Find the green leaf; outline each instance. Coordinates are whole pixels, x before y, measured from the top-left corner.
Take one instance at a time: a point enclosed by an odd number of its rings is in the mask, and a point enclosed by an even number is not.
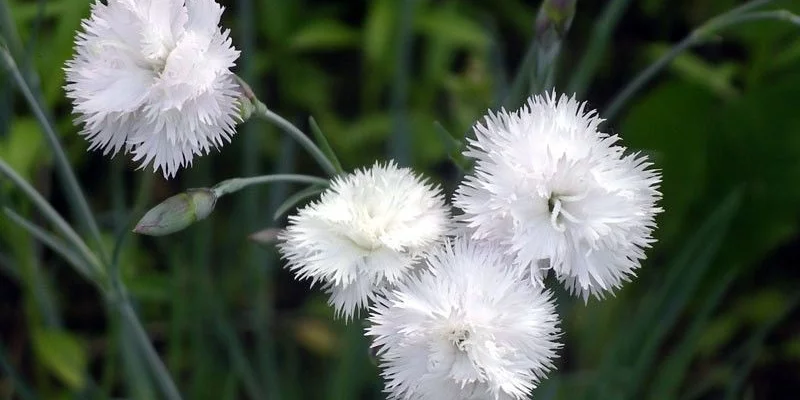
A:
[[[601,376],[597,379],[599,390],[617,390],[630,396],[635,396],[638,385],[644,384],[648,373],[654,366],[653,360],[665,337],[697,289],[699,283],[709,269],[716,256],[730,224],[739,209],[741,202],[741,192],[737,191],[722,200],[707,219],[696,229],[696,233],[689,239],[666,269],[666,276],[660,279],[660,285],[658,290],[649,291],[641,301],[635,314],[630,317],[628,327],[622,327],[614,342],[608,345],[606,354],[601,367]],[[619,370],[619,365],[632,365],[624,371]],[[608,393],[594,392],[599,398]]]
[[[289,211],[292,207],[296,206],[299,202],[316,195],[320,193],[326,189],[320,186],[310,186],[288,197],[276,210],[272,218],[276,220]]]
[[[488,49],[490,42],[490,36],[482,26],[460,13],[456,10],[447,8],[448,9],[431,9],[416,14],[416,27],[423,33],[434,38],[445,39],[466,47],[481,50]]]
[[[41,329],[32,331],[32,344],[37,358],[44,367],[58,378],[67,386],[73,389],[82,389],[86,383],[85,378],[88,361],[86,350],[76,337],[66,331]]]
[[[665,211],[658,221],[659,246],[668,247],[676,240],[682,240],[684,224],[698,198],[698,193],[705,193],[709,171],[707,148],[711,145],[709,132],[714,129],[714,123],[710,118],[718,100],[705,89],[695,84],[672,80],[655,88],[644,96],[640,96],[630,109],[618,132],[624,139],[624,144],[630,148],[647,149],[655,150],[662,157],[653,159],[655,165],[662,170],[663,180],[661,189],[663,196],[661,204]]]
[[[711,268],[730,225],[740,208],[742,201],[742,192],[738,190],[721,200],[706,222],[698,228],[696,233],[667,267],[667,274],[664,278],[660,289],[652,291],[642,300],[640,312],[635,318],[636,323],[630,331],[633,336],[641,338],[641,342],[635,340],[627,341],[637,346],[629,348],[634,356],[634,365],[629,377],[634,386],[643,384],[646,380],[647,373],[653,369],[657,351],[698,288],[701,281]]]
[[[128,278],[128,286],[130,291],[137,299],[143,303],[149,302],[156,303],[163,303],[169,300],[173,294],[171,291],[171,283],[166,275],[153,271],[151,271],[146,274],[137,274]],[[134,275],[134,271],[126,271],[128,275]]]
[[[656,375],[649,391],[651,399],[673,399],[678,397],[677,392],[690,369],[692,358],[701,348],[701,343],[700,339],[711,324],[710,320],[730,285],[739,275],[740,270],[732,270],[720,279],[715,279],[711,288],[705,293],[705,297],[679,344],[672,349],[664,362],[658,367],[659,371]]]
[[[40,157],[43,152],[43,138],[38,129],[40,129],[36,120],[29,117],[15,117],[11,126],[10,132],[4,136],[0,135],[0,157],[10,165],[24,177],[29,177],[33,169],[41,162]]]
[[[739,91],[735,86],[733,81],[739,68],[737,63],[725,63],[718,65],[712,64],[689,52],[685,52],[676,57],[670,65],[670,68],[685,79],[698,85],[706,87],[718,96],[724,99],[733,99],[740,95]],[[646,52],[654,62],[672,49],[671,45],[659,44],[652,44]]]
[[[309,119],[309,125],[315,137],[316,142],[320,147],[323,152],[328,158],[334,166],[336,170],[340,174],[344,172],[344,171],[340,162],[325,136],[314,118],[310,116]]]
[[[370,3],[370,8],[367,14],[363,35],[364,44],[363,47],[367,61],[372,65],[379,64],[387,58],[390,53],[391,48],[392,34],[394,30],[394,22],[395,0],[378,0]]]
[[[352,47],[358,44],[359,38],[358,32],[352,28],[338,21],[329,19],[324,19],[313,21],[304,26],[297,31],[289,38],[288,43],[291,48],[301,51],[324,50],[335,50],[343,48]]]
[[[90,280],[92,275],[91,267],[86,260],[82,259],[75,251],[67,246],[62,240],[26,219],[9,208],[4,207],[3,210],[7,217],[30,234],[62,257],[78,271],[82,275]]]

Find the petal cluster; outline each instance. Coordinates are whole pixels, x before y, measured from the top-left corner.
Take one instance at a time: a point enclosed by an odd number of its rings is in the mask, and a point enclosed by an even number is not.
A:
[[[280,236],[279,250],[287,262],[287,267],[296,273],[299,278],[321,283],[330,294],[329,301],[339,313],[349,318],[357,310],[364,307],[376,292],[387,285],[394,285],[406,277],[425,253],[438,245],[449,228],[449,211],[438,188],[426,183],[407,168],[399,168],[394,162],[384,164],[377,163],[370,168],[361,170],[336,178],[320,198],[289,218],[289,225]]]
[[[109,0],[107,4],[96,2],[92,7],[91,16],[82,22],[82,30],[76,37],[75,55],[66,65],[66,94],[73,102],[77,122],[83,124],[82,133],[90,143],[90,149],[102,149],[105,154],[115,154],[123,149],[144,167],[152,164],[154,171],[161,170],[166,177],[174,176],[180,168],[191,164],[194,156],[205,154],[231,140],[238,117],[238,87],[230,70],[240,54],[233,48],[228,31],[218,27],[223,8],[213,0]]]
[[[390,398],[415,399],[526,399],[540,379],[553,366],[552,361],[560,345],[556,341],[559,335],[558,320],[550,293],[533,285],[530,280],[520,278],[502,249],[486,243],[479,243],[464,237],[457,237],[426,258],[427,268],[414,277],[385,292],[375,304],[369,318],[371,325],[367,331],[377,349]]]
[[[514,112],[491,113],[475,126],[475,138],[471,140],[465,155],[475,160],[475,172],[464,179],[455,196],[454,205],[460,209],[474,239],[495,241],[513,258],[520,271],[530,273],[534,281],[540,281],[550,268],[569,290],[586,298],[591,294],[600,297],[618,287],[632,276],[645,256],[644,250],[653,243],[654,218],[662,210],[655,205],[659,198],[660,174],[651,168],[647,157],[636,153],[628,154],[617,136],[604,133],[598,127],[602,121],[594,111],[587,110],[585,104],[563,95],[549,94],[530,98],[525,106]]]

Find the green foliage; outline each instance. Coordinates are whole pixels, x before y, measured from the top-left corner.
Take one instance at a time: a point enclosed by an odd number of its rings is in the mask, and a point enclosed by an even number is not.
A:
[[[33,349],[39,362],[50,372],[60,379],[67,387],[73,390],[79,390],[84,387],[86,383],[84,374],[86,370],[88,362],[86,351],[79,341],[71,334],[63,331],[38,329],[33,331],[31,336]]]
[[[314,399],[382,398],[382,383],[358,321],[347,325],[335,320],[321,293],[291,280],[272,249],[246,240],[253,232],[282,226],[284,212],[313,198],[320,189],[287,182],[252,188],[219,201],[212,216],[172,236],[154,239],[126,235],[146,209],[175,194],[237,176],[303,173],[323,175],[319,166],[280,131],[256,120],[245,123],[232,143],[167,183],[149,171],[134,171],[125,155],[112,160],[87,151],[63,95],[63,62],[71,55],[74,32],[88,12],[90,1],[0,0],[0,50],[8,48],[32,94],[23,97],[9,69],[0,69],[0,158],[48,200],[82,238],[95,236],[74,194],[67,190],[56,149],[63,149],[83,188],[100,231],[85,250],[75,248],[74,238],[8,179],[0,178],[0,205],[14,211],[0,215],[0,284],[0,300],[18,310],[13,324],[0,325],[0,397],[39,398],[86,397],[159,398],[161,386],[132,326],[107,286],[89,287],[70,265],[87,265],[87,254],[97,254],[110,281],[119,276],[147,332],[185,399],[245,398]],[[643,87],[605,127],[623,138],[625,145],[649,154],[663,174],[663,198],[656,243],[637,278],[607,301],[560,299],[565,345],[558,368],[534,394],[538,399],[611,398],[740,398],[750,392],[772,397],[764,377],[776,370],[799,382],[800,340],[788,315],[797,309],[797,270],[785,254],[800,243],[800,120],[796,101],[800,80],[800,39],[796,25],[769,20],[729,28],[718,39],[680,53],[656,79]],[[312,135],[337,170],[362,167],[397,151],[449,189],[468,166],[460,153],[472,124],[489,109],[520,102],[516,92],[526,92],[536,65],[533,26],[539,5],[517,0],[478,2],[415,0],[406,27],[400,13],[404,1],[378,0],[363,3],[274,0],[269,2],[229,1],[223,20],[243,54],[239,70],[267,106]],[[674,49],[675,26],[694,27],[737,4],[731,0],[703,0],[677,7],[664,0],[624,1],[577,2],[575,21],[563,42],[553,82],[597,106],[605,105],[635,74]],[[786,1],[769,6],[800,12],[798,3]],[[409,141],[408,149],[387,148],[400,136]],[[400,60],[402,43],[410,45],[409,56]],[[33,114],[31,104],[41,104],[42,116]],[[0,320],[10,321],[4,308]]]

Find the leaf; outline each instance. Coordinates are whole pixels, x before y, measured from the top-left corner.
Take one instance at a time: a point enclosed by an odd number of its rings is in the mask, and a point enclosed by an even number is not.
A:
[[[61,380],[64,384],[72,389],[82,389],[86,383],[85,377],[88,360],[86,350],[76,337],[66,331],[40,329],[32,331],[32,344],[37,358],[43,366]]]
[[[78,271],[82,275],[88,279],[92,279],[92,273],[91,266],[72,249],[65,244],[62,240],[18,214],[9,208],[4,207],[3,211],[8,218],[63,258]]]
[[[146,302],[159,303],[166,302],[171,298],[172,294],[171,289],[172,283],[167,275],[155,271],[151,271],[146,274],[138,274],[131,276],[127,279],[130,292],[140,301],[144,303]],[[129,275],[134,275],[133,271],[124,271]]]
[[[370,8],[367,14],[363,35],[364,44],[363,49],[368,63],[374,66],[386,60],[391,50],[391,44],[394,28],[394,22],[395,0],[378,0],[370,3]]]
[[[670,65],[671,69],[688,81],[707,88],[718,96],[724,99],[732,99],[741,95],[734,85],[733,81],[739,68],[738,64],[730,63],[724,63],[716,66],[689,52],[684,52],[675,58]],[[663,44],[652,44],[647,51],[653,62],[658,59],[671,50],[671,46]]]
[[[707,156],[707,148],[711,146],[708,132],[713,129],[713,124],[709,117],[717,101],[708,91],[694,84],[672,80],[655,88],[644,96],[640,96],[631,108],[617,133],[624,138],[624,144],[630,148],[648,149],[657,151],[662,157],[653,160],[656,167],[662,170],[663,180],[661,189],[663,196],[661,204],[665,211],[658,219],[659,246],[669,247],[673,240],[680,240],[686,219],[698,198],[698,194],[705,191],[709,166]]]
[[[41,162],[40,155],[43,155],[43,136],[39,131],[39,126],[35,119],[28,117],[15,117],[12,122],[10,131],[6,136],[0,135],[0,157],[10,165],[24,177],[29,177],[34,168]]]
[[[741,192],[735,192],[722,201],[686,243],[666,268],[666,276],[661,279],[659,290],[650,290],[640,303],[635,313],[629,320],[628,326],[621,329],[614,342],[609,344],[601,368],[601,375],[597,381],[599,390],[613,388],[632,396],[636,394],[636,386],[644,383],[648,373],[654,366],[653,359],[663,340],[697,289],[699,283],[708,270],[715,258],[730,224],[741,204]],[[619,365],[633,365],[623,372],[619,370]],[[624,374],[624,383],[619,375]],[[603,392],[595,393],[600,397]]]
[[[323,152],[335,167],[338,174],[344,173],[342,166],[340,162],[325,136],[314,118],[310,116],[309,119],[309,125],[315,137],[316,142],[321,148]]]
[[[325,50],[327,51],[356,46],[358,44],[359,36],[356,30],[338,21],[330,19],[324,19],[313,21],[304,26],[297,31],[288,39],[288,43],[291,48],[300,51]]]
[[[443,39],[451,41],[465,47],[482,50],[487,49],[490,43],[490,38],[488,32],[479,24],[453,9],[430,9],[416,15],[416,26],[423,33],[433,38]]]
[[[302,201],[318,194],[324,191],[325,187],[313,185],[295,193],[287,198],[276,210],[273,215],[273,219],[276,220],[286,213]]]

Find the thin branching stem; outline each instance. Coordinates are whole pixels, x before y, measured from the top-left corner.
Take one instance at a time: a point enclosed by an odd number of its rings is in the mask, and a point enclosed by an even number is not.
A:
[[[98,224],[91,210],[55,131],[52,125],[42,109],[41,105],[23,77],[13,58],[7,49],[0,47],[0,56],[10,71],[19,89],[28,103],[32,111],[44,130],[46,138],[53,152],[56,164],[56,171],[62,179],[64,187],[68,194],[71,204],[75,208],[77,213],[87,227],[96,245],[101,260],[107,260]]]
[[[788,21],[800,25],[800,17],[786,10],[756,11],[750,11],[772,2],[769,0],[753,1],[712,18],[691,32],[668,52],[662,56],[638,75],[622,90],[615,96],[602,115],[610,121],[617,115],[634,94],[640,90],[659,72],[685,50],[706,40],[710,37],[722,30],[738,24],[754,21],[771,19]]]
[[[71,226],[49,203],[41,194],[4,161],[0,158],[0,174],[7,176],[33,203],[34,205],[50,223],[54,225],[57,230],[61,232],[67,240],[82,256],[92,268],[92,277],[97,280],[101,279],[105,274],[101,263],[79,235]]]
[[[214,186],[212,190],[215,196],[220,197],[227,194],[235,192],[249,186],[259,184],[279,182],[292,182],[321,185],[327,186],[330,182],[326,179],[313,176],[294,174],[274,174],[244,178],[234,178],[223,181]]]
[[[256,105],[255,115],[277,126],[294,138],[312,156],[328,175],[332,177],[337,175],[337,169],[330,160],[326,157],[324,153],[309,137],[293,124],[278,114],[270,110],[262,103],[256,100],[255,107]]]
[[[139,345],[140,349],[144,351],[144,355],[147,362],[149,364],[165,398],[169,400],[180,400],[181,396],[167,369],[152,344],[146,331],[142,325],[136,313],[127,297],[124,293],[120,293],[120,302],[118,306],[120,314],[130,328]]]

